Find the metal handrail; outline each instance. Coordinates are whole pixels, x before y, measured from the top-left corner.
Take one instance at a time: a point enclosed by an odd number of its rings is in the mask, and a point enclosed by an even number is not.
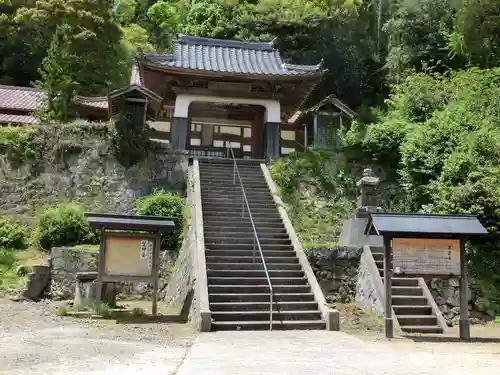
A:
[[[244,218],[245,208],[246,206],[252,227],[254,235],[253,259],[253,263],[255,263],[256,253],[256,246],[258,247],[263,266],[266,276],[270,292],[270,330],[272,330],[273,322],[273,288],[268,270],[265,261],[262,249],[259,238],[252,215],[247,198],[245,190],[239,171],[232,147],[230,142],[228,142],[227,147],[233,160],[233,184],[236,184],[236,175],[238,178],[242,192],[242,218]]]

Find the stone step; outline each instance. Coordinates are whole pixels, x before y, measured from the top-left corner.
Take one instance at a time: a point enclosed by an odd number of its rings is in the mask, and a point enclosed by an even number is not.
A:
[[[393,296],[399,295],[408,296],[423,296],[423,292],[421,288],[417,286],[418,287],[408,286],[392,286],[392,292]]]
[[[202,204],[207,206],[220,205],[228,205],[237,206],[241,207],[242,203],[242,195],[234,196],[216,196],[214,195],[209,197],[204,196],[202,200]],[[272,196],[269,195],[257,197],[247,195],[247,200],[249,203],[250,207],[276,207]]]
[[[430,315],[398,315],[397,318],[399,323],[401,327],[410,326],[431,326],[438,325],[436,316]]]
[[[384,259],[384,254],[382,253],[372,253],[373,257],[375,261],[383,261]]]
[[[434,333],[435,334],[439,334],[443,333],[443,329],[437,325],[433,326],[435,325],[431,326],[409,326],[401,327],[401,330],[406,333],[415,333],[430,334]]]
[[[394,311],[397,316],[402,315],[432,315],[432,307],[428,305],[402,305],[398,306],[393,306]]]
[[[245,226],[242,224],[251,224],[250,220],[246,215],[243,219],[240,214],[227,215],[221,216],[217,216],[212,213],[207,214],[203,213],[204,219],[204,225],[226,225],[231,224],[235,226]],[[255,224],[257,229],[261,226],[265,226],[275,224],[282,224],[282,221],[280,217],[276,216],[270,218],[265,216],[256,215],[252,215]],[[207,221],[209,216],[211,221]]]
[[[210,303],[210,311],[265,311],[269,312],[270,308],[270,304],[268,300],[267,302],[216,302]],[[273,311],[294,311],[313,310],[317,310],[319,305],[314,301],[305,301],[283,302],[273,302]]]
[[[240,263],[245,264],[254,263],[254,259],[253,256],[227,256],[223,257],[217,256],[206,256],[206,263]],[[265,257],[266,267],[272,264],[282,263],[289,264],[299,264],[297,257]],[[262,268],[262,262],[260,256],[255,256],[255,263],[260,265]]]
[[[221,262],[211,263],[206,263],[207,270],[211,270],[236,271],[255,271],[264,272],[262,263],[258,262],[254,263],[251,261],[247,263],[242,262],[230,263],[232,262],[226,263]],[[287,262],[277,263],[270,262],[267,259],[266,264],[268,271],[303,271],[301,266],[298,262],[285,263]]]
[[[205,247],[211,250],[236,250],[240,251],[245,250],[251,250],[253,253],[254,247],[258,253],[259,248],[250,241],[247,243],[220,243],[208,242],[208,240],[205,240]],[[261,241],[261,248],[263,252],[267,250],[278,251],[295,251],[291,245],[281,244],[277,244],[265,243]]]
[[[216,294],[230,293],[245,294],[245,293],[252,294],[269,293],[269,286],[266,282],[260,285],[209,285],[208,288],[209,294],[213,293]],[[310,285],[273,285],[273,293],[306,293],[310,292]]]
[[[305,320],[295,320],[275,321],[273,320],[272,330],[322,330],[326,329],[326,323],[321,320],[303,321]],[[256,321],[245,321],[217,322],[218,321],[212,323],[212,329],[216,331],[229,330],[269,330],[270,328],[269,322],[264,321],[260,322]]]
[[[247,206],[245,204],[242,211],[242,205],[237,208],[227,207],[222,206],[220,207],[202,207],[202,213],[204,218],[211,219],[218,218],[221,216],[237,219],[244,219],[250,216],[248,212]],[[280,214],[276,208],[258,209],[253,209],[249,204],[250,208],[250,212],[254,222],[259,219],[274,220],[281,219]]]
[[[216,322],[223,321],[227,322],[230,321],[265,321],[269,322],[270,318],[270,311],[217,311],[215,312],[211,312],[211,316]],[[321,313],[318,309],[309,311],[305,310],[289,311],[278,311],[273,309],[273,321],[300,321],[307,320],[311,321],[318,320],[322,319]]]
[[[244,228],[237,230],[233,228],[220,228],[214,229],[213,227],[208,230],[204,230],[204,235],[205,239],[216,238],[223,238],[227,239],[238,238],[249,238],[252,242],[255,235],[252,227],[248,228]],[[281,229],[268,230],[266,231],[261,229],[257,230],[258,237],[263,240],[268,239],[290,239],[285,229]]]
[[[242,237],[213,237],[205,234],[205,241],[206,247],[217,247],[223,244],[226,249],[231,245],[236,245],[231,247],[235,248],[240,249],[239,245],[241,244],[244,245],[253,244],[257,240],[253,234]],[[288,236],[280,238],[261,237],[257,230],[257,235],[262,248],[264,249],[264,246],[274,246],[291,245],[291,242]],[[254,246],[252,245],[252,249]]]
[[[267,285],[267,279],[264,275],[264,277],[208,277],[208,285],[236,285],[240,286],[263,285]],[[273,287],[283,285],[308,285],[308,280],[303,277],[294,278],[286,277],[277,277],[271,276],[271,282]]]
[[[217,209],[224,208],[228,210],[232,210],[236,211],[241,210],[242,206],[245,202],[239,197],[233,200],[219,201],[216,202],[212,201],[203,200],[202,205],[202,210],[209,209]],[[269,198],[269,202],[248,201],[251,211],[258,210],[276,210],[277,208],[273,201],[272,203],[272,198]]]
[[[265,272],[261,264],[261,269],[247,270],[235,269],[237,270],[229,270],[222,267],[219,269],[209,269],[207,265],[207,277],[243,277],[247,278],[258,277],[265,277]],[[304,278],[304,270],[267,270],[271,278]]]
[[[231,303],[243,302],[248,303],[252,302],[267,303],[269,304],[270,300],[269,291],[265,293],[212,293],[209,294],[209,303],[218,303],[220,302]],[[311,291],[304,293],[273,293],[273,303],[280,302],[315,302],[314,295]]]
[[[395,277],[391,280],[393,288],[395,286],[401,286],[414,287],[418,287],[418,279],[416,278],[403,278]]]
[[[213,180],[205,178],[206,179],[200,179],[200,186],[203,188],[208,188],[213,187],[218,189],[221,188],[227,190],[232,190],[230,189],[241,191],[241,186],[238,180],[236,184],[232,184],[232,181],[217,180]],[[251,182],[247,180],[246,182],[243,182],[243,184],[245,191],[257,189],[261,190],[265,190],[270,191],[266,182],[259,181],[255,181]]]
[[[204,192],[210,190],[217,189],[216,191],[222,195],[223,193],[236,194],[241,194],[242,190],[239,183],[235,185],[231,183],[229,184],[223,181],[215,182],[209,181],[205,181],[201,180],[200,183],[202,197]],[[246,195],[256,195],[265,193],[270,194],[270,191],[267,185],[262,184],[258,184],[259,186],[244,185]]]
[[[397,295],[393,295],[392,299],[393,303],[393,306],[407,305],[418,306],[424,306],[428,305],[428,302],[426,297],[422,296],[411,296]]]
[[[221,223],[208,222],[204,223],[204,232],[224,231],[233,232],[237,232],[241,231],[253,233],[253,228],[251,224],[250,220],[246,220],[238,222],[219,222]],[[279,222],[271,223],[265,223],[255,222],[256,230],[257,228],[258,233],[264,233],[269,232],[276,233],[280,231],[287,232],[281,220]]]
[[[255,251],[251,250],[240,250],[236,249],[226,250],[221,250],[217,249],[207,246],[208,250],[205,251],[206,257],[253,257]],[[264,258],[267,262],[268,257],[280,257],[295,258],[297,254],[293,251],[267,250],[262,251]],[[255,253],[255,257],[260,259],[260,252],[258,248],[256,248]]]

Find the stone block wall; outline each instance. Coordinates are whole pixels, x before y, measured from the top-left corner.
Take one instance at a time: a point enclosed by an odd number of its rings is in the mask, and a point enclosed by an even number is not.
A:
[[[76,134],[68,131],[66,127],[46,129],[36,136],[40,143],[33,146],[51,150],[55,148],[58,152],[38,158],[25,158],[21,160],[14,160],[6,150],[0,150],[0,214],[12,216],[23,221],[29,222],[38,208],[46,204],[69,200],[78,201],[84,204],[86,209],[101,212],[130,213],[136,198],[149,193],[156,187],[184,194],[188,163],[187,154],[174,152],[165,145],[156,144],[144,160],[129,168],[123,167],[114,155],[110,136],[104,125],[100,125],[99,131],[96,126],[88,126]]]
[[[343,302],[343,303],[353,301],[356,293],[356,285],[358,269],[360,260],[361,250],[356,247],[311,247],[306,249],[312,268],[321,287],[328,303]]]
[[[51,274],[50,295],[53,299],[60,300],[74,299],[76,279],[77,272],[92,271],[97,271],[98,261],[98,250],[94,248],[80,248],[60,247],[52,249],[50,258]],[[152,291],[152,285],[147,283],[139,282],[127,282],[118,284],[118,291],[117,300],[131,300],[150,299]],[[165,298],[168,281],[171,273],[173,260],[168,251],[162,251],[160,255],[159,284],[159,293],[158,297],[160,301]]]
[[[427,278],[426,282],[444,318],[449,326],[455,326],[459,324],[460,309],[459,286],[459,278]],[[495,315],[492,309],[491,310],[489,301],[482,295],[479,285],[476,284],[474,280],[470,280],[468,291],[469,315],[471,324],[480,324],[494,319]]]

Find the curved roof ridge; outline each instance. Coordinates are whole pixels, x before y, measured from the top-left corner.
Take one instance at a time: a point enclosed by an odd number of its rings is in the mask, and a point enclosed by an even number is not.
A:
[[[245,49],[267,51],[274,51],[274,40],[269,42],[246,41],[234,39],[219,39],[194,36],[183,34],[178,34],[175,41],[181,43],[197,45],[201,45],[217,47],[238,48]]]

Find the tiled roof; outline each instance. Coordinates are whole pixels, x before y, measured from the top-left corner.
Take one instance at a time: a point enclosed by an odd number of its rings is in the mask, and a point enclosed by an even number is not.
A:
[[[279,52],[274,46],[272,42],[268,43],[213,39],[183,35],[179,35],[173,42],[173,54],[163,54],[155,53],[142,55],[142,59],[167,67],[194,70],[239,74],[283,76],[300,76],[321,75],[324,71],[320,65],[296,65],[284,63]]]
[[[0,124],[34,124],[38,123],[38,119],[36,117],[27,115],[20,115],[6,114],[0,113]]]
[[[88,107],[106,109],[108,108],[108,98],[105,96],[93,97],[89,97],[76,95],[74,98],[74,103],[80,106],[84,107]]]
[[[8,86],[0,85],[0,108],[4,108],[14,110],[18,110],[30,112],[39,109],[43,104],[45,97],[45,95],[43,91],[39,89],[26,87]]]

